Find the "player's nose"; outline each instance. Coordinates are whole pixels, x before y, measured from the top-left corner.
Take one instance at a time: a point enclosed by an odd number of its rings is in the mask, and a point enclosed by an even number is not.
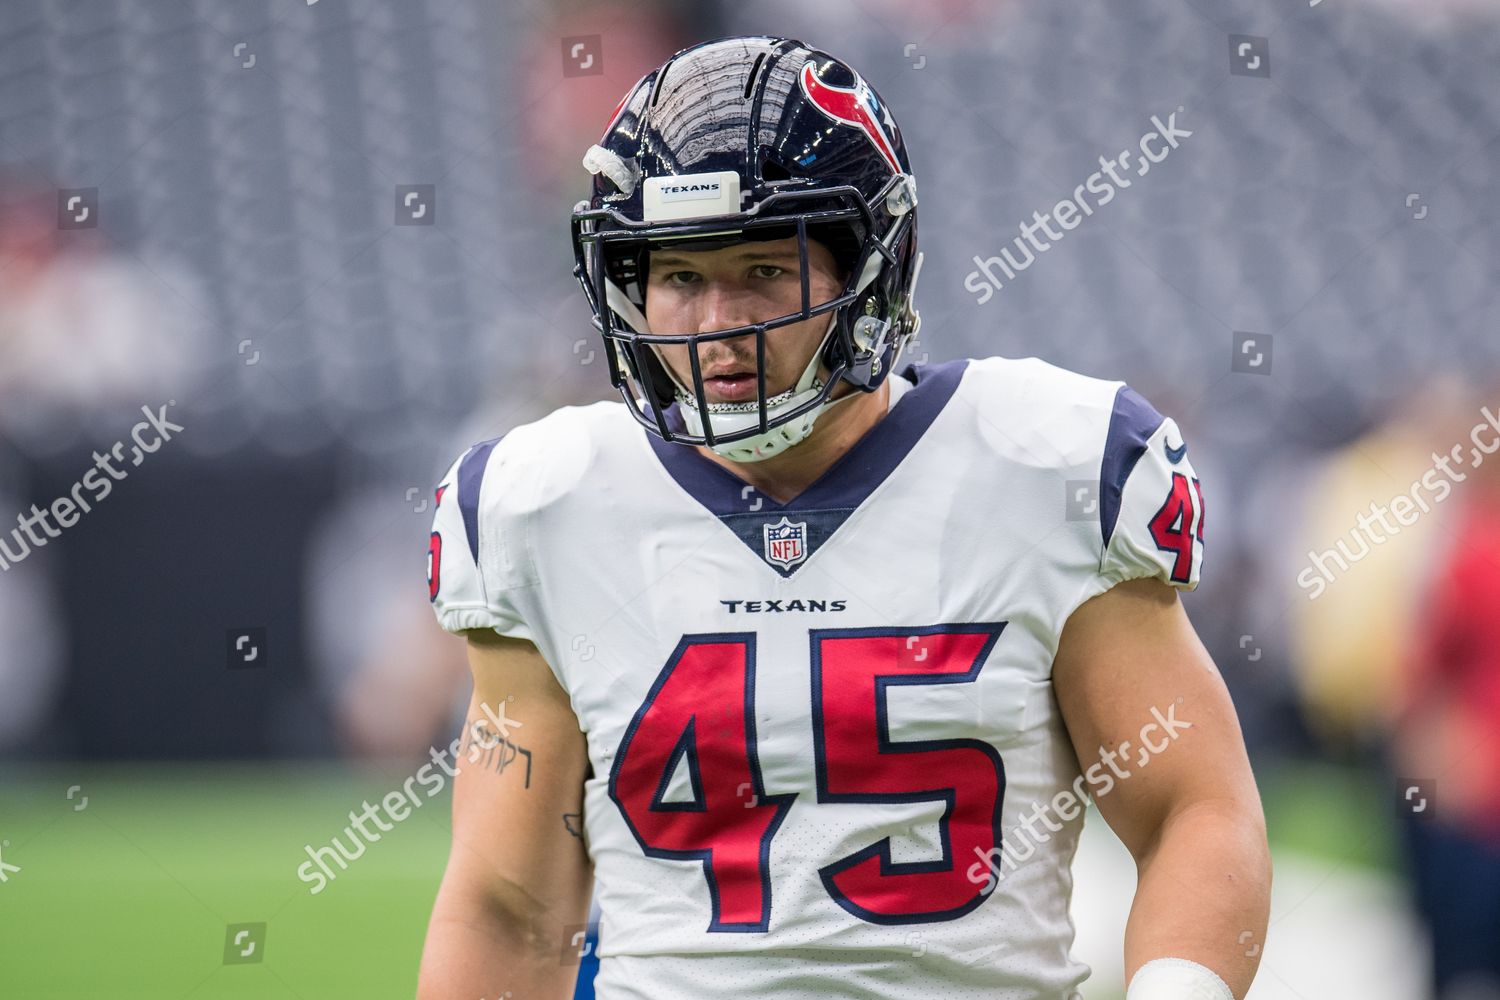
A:
[[[756,322],[756,318],[747,314],[747,298],[737,290],[720,283],[713,283],[703,291],[699,299],[698,332],[703,333],[735,328]],[[720,343],[736,344],[740,338],[734,338]]]

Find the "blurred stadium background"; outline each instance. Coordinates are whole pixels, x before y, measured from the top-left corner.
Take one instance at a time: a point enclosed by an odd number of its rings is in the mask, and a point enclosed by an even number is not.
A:
[[[432,484],[462,448],[561,406],[610,396],[567,243],[566,214],[585,187],[579,159],[628,85],[679,47],[718,34],[796,35],[858,65],[902,122],[920,184],[923,336],[915,358],[1031,354],[1093,375],[1126,379],[1185,429],[1209,497],[1205,582],[1185,603],[1233,691],[1265,798],[1277,867],[1271,927],[1253,1000],[1426,1000],[1443,965],[1443,1000],[1500,996],[1500,981],[1463,973],[1467,955],[1500,956],[1500,632],[1500,492],[1492,466],[1470,472],[1412,525],[1361,550],[1357,516],[1404,492],[1500,407],[1500,197],[1500,4],[1443,0],[1157,0],[1128,4],[937,0],[520,2],[465,0],[7,0],[0,8],[0,516],[61,498],[150,408],[183,427],[71,527],[9,560],[0,577],[0,923],[0,995],[7,997],[409,997],[447,846],[446,797],[395,828],[317,896],[295,875],[306,845],[328,844],[363,800],[389,792],[456,731],[468,692],[461,642],[439,632],[426,605],[424,567]],[[1111,157],[1174,111],[1191,138],[983,303],[964,278]],[[1077,862],[1075,911],[1090,1000],[1122,995],[1120,943],[1134,867],[1094,814]],[[1342,542],[1345,560],[1315,599],[1300,573]]]

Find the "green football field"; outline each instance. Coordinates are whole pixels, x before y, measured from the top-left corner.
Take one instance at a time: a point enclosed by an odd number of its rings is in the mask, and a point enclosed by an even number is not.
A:
[[[7,880],[0,884],[0,997],[10,1000],[41,998],[196,1000],[220,997],[324,999],[412,998],[427,919],[446,859],[450,818],[447,791],[431,799],[375,842],[317,896],[296,875],[307,845],[324,846],[348,824],[348,813],[400,786],[406,773],[266,763],[253,765],[143,766],[65,765],[0,771],[0,863]],[[1382,866],[1390,845],[1378,831],[1387,812],[1379,785],[1343,772],[1301,769],[1260,775],[1274,843],[1360,865]],[[254,935],[227,949],[232,924],[265,924],[264,937]],[[225,963],[253,944],[247,961]]]
[[[15,867],[0,886],[0,998],[118,998],[371,998],[412,997],[427,919],[445,862],[450,822],[448,793],[437,795],[373,844],[317,896],[296,875],[307,844],[325,845],[347,825],[349,812],[399,786],[405,775],[263,764],[144,768],[83,765],[0,775],[0,862]],[[225,964],[229,925],[265,923],[264,937],[243,963]],[[254,934],[229,951],[232,960],[256,941]]]

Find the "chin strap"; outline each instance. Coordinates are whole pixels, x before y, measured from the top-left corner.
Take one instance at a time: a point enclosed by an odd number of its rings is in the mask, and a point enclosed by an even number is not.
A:
[[[614,280],[605,279],[606,304],[630,324],[637,333],[647,334],[651,332],[646,318],[640,308],[634,304]]]

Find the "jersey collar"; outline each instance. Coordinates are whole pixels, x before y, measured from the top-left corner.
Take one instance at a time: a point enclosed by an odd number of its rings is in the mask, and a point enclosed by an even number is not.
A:
[[[914,384],[864,436],[800,494],[782,504],[764,495],[724,467],[708,459],[691,446],[669,443],[644,428],[640,429],[658,460],[679,486],[730,529],[782,576],[790,576],[883,483],[918,442],[954,393],[969,362],[966,358],[937,364],[909,365],[901,374]],[[779,537],[790,537],[797,543],[773,549],[769,533],[780,524]]]

